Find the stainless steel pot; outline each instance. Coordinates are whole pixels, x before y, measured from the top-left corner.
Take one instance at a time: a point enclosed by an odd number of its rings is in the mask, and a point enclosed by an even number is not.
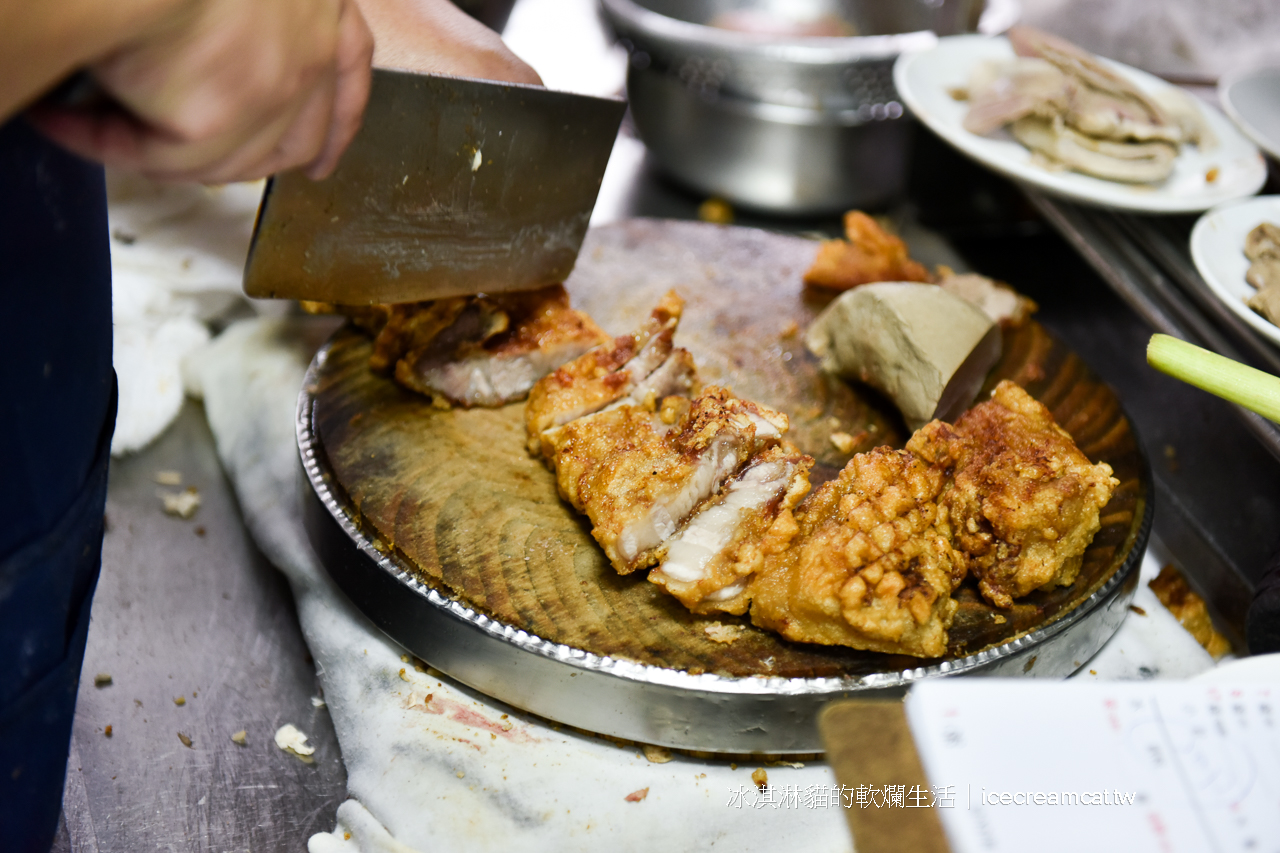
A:
[[[938,35],[974,29],[983,0],[609,0],[602,0],[604,14],[629,52],[628,93],[636,129],[663,168],[688,186],[745,206],[783,214],[811,214],[885,203],[901,191],[907,166],[908,121],[892,83],[892,63],[901,52],[932,46]],[[791,37],[733,31],[707,23],[744,9],[789,21],[838,20],[860,33],[850,37]]]

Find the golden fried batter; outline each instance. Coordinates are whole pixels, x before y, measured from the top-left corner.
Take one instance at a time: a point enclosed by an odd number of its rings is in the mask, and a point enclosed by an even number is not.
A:
[[[778,441],[786,427],[785,415],[735,397],[725,389],[712,386],[693,401],[681,419],[669,427],[660,414],[630,404],[569,423],[550,442],[555,452],[552,461],[561,494],[590,518],[595,536],[618,573],[626,574],[659,561],[665,545],[697,507],[713,495],[753,455]]]
[[[1084,551],[1100,527],[1099,515],[1118,483],[1106,463],[1091,464],[1066,431],[1056,424],[1047,408],[1007,379],[999,384],[991,398],[963,414],[953,426],[935,420],[911,437],[906,448],[932,465],[951,472],[950,481],[937,502],[949,512],[953,545],[963,555],[964,567],[977,578],[982,595],[998,607],[1011,607],[1013,600],[1038,589],[1073,583],[1079,571]]]
[[[776,631],[791,640],[926,657],[940,657],[947,649],[947,632],[958,605],[949,597],[958,578],[957,556],[948,541],[946,513],[935,502],[944,483],[943,472],[905,452],[883,447],[855,456],[837,478],[823,485],[795,514],[796,533],[790,546],[766,557],[763,568],[751,585],[751,616],[755,625]]]
[[[806,284],[839,290],[846,290],[865,283],[888,281],[904,281],[927,282],[930,277],[925,267],[909,257],[907,246],[903,240],[884,231],[871,217],[859,211],[850,211],[845,214],[844,224],[847,240],[824,240],[813,264],[803,277]]]
[[[683,308],[683,300],[671,291],[663,299],[640,329],[631,334],[620,336],[562,366],[542,379],[531,389],[525,411],[525,421],[530,452],[540,453],[543,432],[597,411],[623,398],[640,382],[659,369],[673,355],[672,339]],[[692,382],[692,363],[690,359],[689,378]]]
[[[810,490],[808,474],[814,460],[784,441],[756,455],[718,494],[704,503],[665,547],[665,555],[660,566],[648,574],[648,579],[664,588],[694,613],[724,612],[739,615],[745,612],[750,601],[749,580],[763,565],[765,555],[785,548],[796,531],[790,512]],[[776,524],[785,512],[786,521]]]

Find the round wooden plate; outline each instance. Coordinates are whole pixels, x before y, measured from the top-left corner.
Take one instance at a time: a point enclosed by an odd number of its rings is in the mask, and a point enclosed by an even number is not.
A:
[[[507,670],[507,676],[477,674],[465,652],[466,632],[406,637],[433,607],[531,653],[679,691],[684,677],[690,691],[765,696],[899,686],[921,676],[976,670],[1061,677],[1076,668],[1115,631],[1129,599],[1150,525],[1149,476],[1133,432],[1114,394],[1073,354],[1035,322],[1006,335],[1004,355],[987,383],[1010,377],[1046,404],[1092,460],[1109,462],[1120,481],[1074,585],[1023,599],[1008,612],[992,608],[967,584],[956,594],[960,603],[947,658],[935,661],[788,642],[737,617],[696,617],[642,576],[617,576],[590,535],[588,523],[558,498],[552,473],[524,450],[523,403],[499,409],[444,410],[368,370],[369,340],[348,326],[336,334],[314,362],[300,411],[300,435],[310,478],[324,502],[329,532],[313,533],[339,585],[385,630],[439,668],[514,705],[604,733],[688,748],[733,751],[818,751],[815,732],[805,737],[708,736],[687,719],[614,725],[561,700],[551,711],[524,686],[515,690],[509,664],[478,663]],[[614,335],[634,328],[667,290],[674,288],[688,301],[676,341],[694,353],[702,378],[789,413],[792,441],[816,459],[814,485],[833,476],[850,458],[830,441],[837,430],[857,437],[856,453],[884,443],[900,447],[908,436],[893,408],[873,392],[823,375],[803,345],[803,331],[826,301],[800,282],[817,249],[812,241],[743,228],[658,220],[634,220],[590,231],[567,287],[574,303]],[[743,625],[741,638],[729,644],[714,643],[704,630],[714,622]],[[380,575],[352,567],[359,560],[381,564]],[[343,535],[363,547],[363,559],[345,547]],[[439,644],[457,641],[463,648],[445,651]]]

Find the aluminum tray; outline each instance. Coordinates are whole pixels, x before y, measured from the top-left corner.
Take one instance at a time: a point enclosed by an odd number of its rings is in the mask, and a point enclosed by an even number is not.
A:
[[[549,641],[489,617],[421,581],[394,555],[379,551],[331,473],[313,421],[317,372],[328,351],[328,344],[313,360],[297,408],[297,437],[308,488],[304,489],[304,518],[313,545],[330,575],[353,603],[393,640],[447,675],[491,697],[551,720],[604,735],[675,748],[710,752],[788,754],[823,752],[816,721],[821,709],[832,700],[871,693],[888,697],[900,695],[919,679],[957,675],[1063,677],[1075,671],[1109,639],[1122,623],[1137,585],[1139,566],[1154,515],[1150,501],[1145,502],[1137,537],[1115,573],[1077,607],[1046,626],[997,647],[934,665],[857,677],[799,678],[735,677],[689,673],[603,656]]]

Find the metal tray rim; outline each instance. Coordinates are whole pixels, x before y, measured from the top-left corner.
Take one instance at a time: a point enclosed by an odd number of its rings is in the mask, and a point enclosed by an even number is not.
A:
[[[327,357],[332,341],[325,342],[308,368],[298,400],[296,426],[299,451],[307,480],[324,507],[366,558],[426,601],[435,609],[523,652],[583,671],[603,674],[638,683],[712,694],[755,696],[792,696],[842,694],[852,691],[903,688],[923,678],[970,674],[990,667],[1044,642],[1086,619],[1115,596],[1142,558],[1152,525],[1153,504],[1148,494],[1144,502],[1143,518],[1125,561],[1103,585],[1069,612],[1042,627],[997,646],[937,664],[863,676],[804,678],[720,675],[715,673],[690,673],[593,653],[546,639],[488,616],[420,581],[392,557],[376,549],[345,510],[330,485],[335,480],[328,468],[313,421],[314,397],[318,370]]]

